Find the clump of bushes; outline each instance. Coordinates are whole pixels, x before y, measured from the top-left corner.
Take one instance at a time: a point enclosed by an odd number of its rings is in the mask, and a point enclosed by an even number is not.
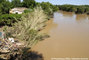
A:
[[[4,25],[11,26],[12,26],[14,22],[15,23],[18,19],[19,21],[21,17],[21,15],[17,14],[4,14],[0,16],[0,26],[6,26]]]
[[[33,12],[33,9],[27,8],[29,9],[24,10],[24,13],[29,13]]]
[[[52,3],[46,2],[42,2],[40,5],[45,12],[45,13],[49,15],[54,15],[52,14],[56,11],[58,11],[58,7],[54,5],[50,4]]]

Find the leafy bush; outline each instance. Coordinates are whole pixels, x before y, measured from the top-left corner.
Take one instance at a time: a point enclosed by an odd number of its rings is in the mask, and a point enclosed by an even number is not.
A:
[[[5,15],[1,15],[0,18],[0,26],[5,26],[3,25],[12,26],[12,24],[16,22],[18,20],[20,20],[21,16],[22,15],[14,14],[3,14]]]
[[[24,10],[24,13],[29,13],[33,11],[33,9],[28,9]]]
[[[11,3],[8,1],[4,1],[6,2],[2,2],[0,5],[0,13],[4,14],[8,14],[11,7]]]
[[[57,11],[58,9],[56,6],[51,4],[52,3],[46,2],[42,2],[41,5],[42,9],[46,12],[46,14],[50,15],[54,13],[53,12]]]

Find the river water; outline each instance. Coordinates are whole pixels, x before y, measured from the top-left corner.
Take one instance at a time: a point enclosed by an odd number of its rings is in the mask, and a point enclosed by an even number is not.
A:
[[[47,22],[47,26],[45,28],[42,32],[42,33],[46,33],[50,35],[50,38],[44,40],[35,45],[32,49],[33,50],[43,54],[44,58],[44,60],[51,60],[51,58],[89,58],[89,16],[85,14],[75,14],[71,12],[70,12],[58,11],[60,12],[55,12],[54,14],[54,18],[50,20]]]

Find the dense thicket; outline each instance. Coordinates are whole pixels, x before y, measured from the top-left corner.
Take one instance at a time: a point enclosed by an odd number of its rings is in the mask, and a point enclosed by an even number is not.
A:
[[[77,5],[79,6],[75,5],[58,5],[59,9],[65,11],[70,12],[74,12],[80,14],[87,13],[88,15],[89,11],[89,5],[79,5],[81,6]]]

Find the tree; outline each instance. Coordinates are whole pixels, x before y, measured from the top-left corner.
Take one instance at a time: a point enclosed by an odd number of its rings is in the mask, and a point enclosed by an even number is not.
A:
[[[0,3],[7,1],[5,0],[0,0]]]
[[[47,2],[43,2],[40,4],[42,8],[46,13],[46,14],[50,15],[54,14],[52,13],[58,10],[58,8],[56,6],[51,4],[52,3]]]
[[[35,0],[23,0],[23,6],[29,8],[33,8],[37,5],[36,4]]]
[[[56,5],[60,8],[58,9],[69,12],[74,12],[79,14],[88,13],[89,11],[89,5],[79,5],[81,6],[75,5]]]
[[[6,2],[2,2],[1,5],[1,10],[2,14],[8,14],[11,7],[11,3],[8,1],[4,1]]]
[[[2,13],[1,9],[2,5],[0,3],[0,16]]]
[[[87,8],[89,7],[85,8],[85,13],[88,13],[89,12],[89,8]]]
[[[21,16],[22,15],[16,14],[4,14],[0,16],[0,26],[6,26],[4,25],[11,26],[18,20],[20,20]],[[16,21],[16,19],[17,19],[17,20]]]
[[[73,6],[72,5],[69,9],[70,12],[74,12],[78,10]]]
[[[13,7],[20,7],[21,5],[21,1],[19,0],[12,0],[12,2],[11,2]]]
[[[83,14],[85,10],[84,7],[78,7],[76,13],[82,14],[82,12]]]

